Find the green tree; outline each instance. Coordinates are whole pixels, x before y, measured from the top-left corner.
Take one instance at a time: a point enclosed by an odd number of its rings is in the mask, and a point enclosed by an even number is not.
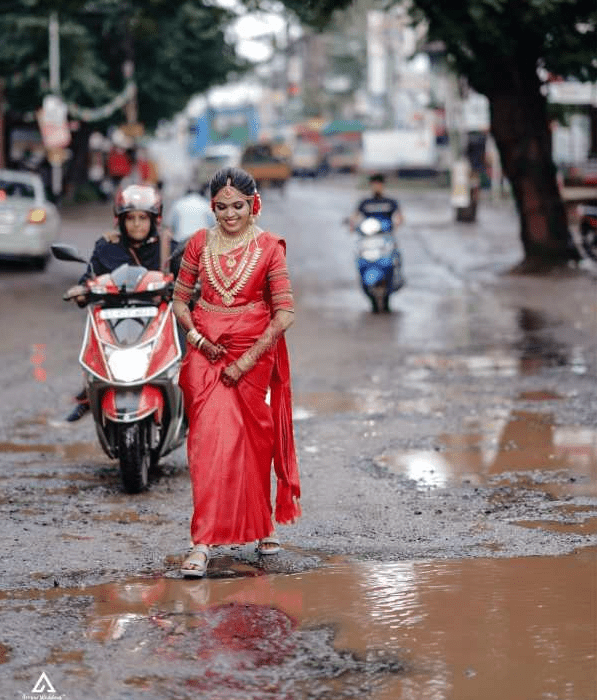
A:
[[[457,2],[442,2],[438,0],[411,0],[413,19],[426,19],[429,29],[429,38],[444,41],[448,58],[458,73],[466,77],[476,91],[487,96],[490,104],[491,130],[501,157],[504,172],[511,184],[520,219],[520,231],[525,257],[520,266],[523,271],[541,270],[548,266],[565,264],[578,255],[571,245],[565,208],[558,189],[552,154],[552,143],[545,85],[539,75],[540,70],[562,77],[597,81],[597,5],[594,0],[461,0]],[[350,5],[351,0],[332,2],[328,0],[284,0],[284,4],[304,20],[321,27],[329,20],[334,10]],[[394,0],[389,0],[385,6],[396,4]]]
[[[5,85],[5,99],[9,109],[21,113],[36,110],[49,89],[48,25],[50,12],[57,11],[60,22],[61,90],[65,100],[88,108],[105,104],[124,88],[123,66],[126,60],[134,62],[138,96],[139,119],[151,128],[161,119],[170,117],[185,106],[191,96],[225,80],[231,72],[243,70],[246,66],[236,58],[233,47],[227,44],[224,34],[226,26],[234,16],[227,11],[200,0],[187,0],[175,3],[164,0],[147,0],[143,2],[124,0],[4,0],[0,5],[0,75]],[[121,113],[114,116],[116,122],[124,120]]]

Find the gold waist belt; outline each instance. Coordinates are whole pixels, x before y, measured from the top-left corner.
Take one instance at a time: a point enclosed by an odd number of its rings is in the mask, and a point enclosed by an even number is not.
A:
[[[207,311],[228,314],[240,314],[255,307],[254,301],[246,305],[234,306],[230,307],[211,304],[200,297],[197,304]]]

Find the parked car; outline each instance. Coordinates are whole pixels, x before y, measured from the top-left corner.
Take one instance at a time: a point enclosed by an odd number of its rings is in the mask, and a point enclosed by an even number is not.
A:
[[[51,254],[50,245],[58,240],[61,225],[60,216],[55,205],[47,199],[41,177],[33,173],[0,169],[0,258],[31,262],[36,269],[43,270]]]

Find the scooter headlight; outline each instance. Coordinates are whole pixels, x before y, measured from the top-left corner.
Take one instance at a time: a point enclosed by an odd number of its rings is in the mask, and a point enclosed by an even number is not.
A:
[[[369,262],[374,262],[383,257],[384,257],[384,250],[381,246],[369,249],[363,250],[361,254],[362,258]]]
[[[153,346],[153,342],[138,348],[113,349],[107,353],[107,360],[109,368],[115,380],[128,383],[140,380],[145,377],[150,362]]]

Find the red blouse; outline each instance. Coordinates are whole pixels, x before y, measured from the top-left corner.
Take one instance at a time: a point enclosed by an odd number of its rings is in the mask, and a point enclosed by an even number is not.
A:
[[[206,244],[208,232],[204,229],[194,234],[187,244],[175,286],[174,299],[188,304],[194,294],[198,282],[200,287],[202,300],[208,304],[233,310],[237,307],[264,300],[270,306],[272,314],[279,310],[294,311],[293,295],[285,257],[285,241],[269,232],[263,231],[250,241],[246,252],[243,246],[218,256],[219,265],[214,264],[214,258]],[[233,298],[231,303],[225,303],[221,290],[231,291]]]

